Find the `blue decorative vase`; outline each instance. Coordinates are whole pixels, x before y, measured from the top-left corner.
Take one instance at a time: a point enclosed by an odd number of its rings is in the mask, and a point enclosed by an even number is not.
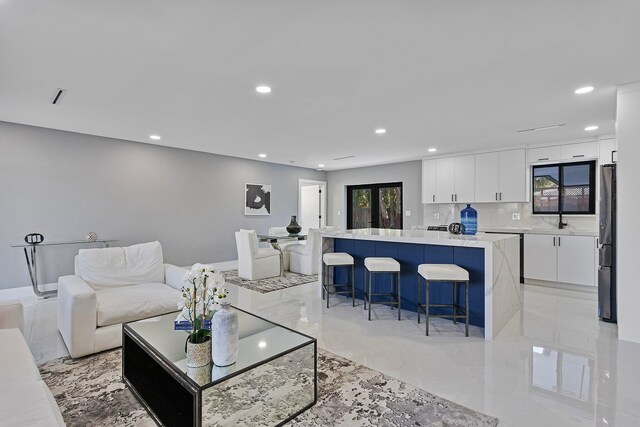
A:
[[[473,208],[472,208],[470,204],[467,204],[467,207],[461,211],[461,223],[463,224],[464,228],[463,234],[468,235],[475,235],[477,232],[477,211]]]

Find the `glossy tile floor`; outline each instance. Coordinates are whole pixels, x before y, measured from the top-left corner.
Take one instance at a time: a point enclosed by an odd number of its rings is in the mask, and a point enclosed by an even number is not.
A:
[[[230,285],[233,304],[317,338],[321,347],[473,409],[498,417],[502,426],[640,426],[640,345],[617,340],[616,326],[596,320],[596,294],[525,285],[523,308],[496,340],[487,343],[483,338],[481,329],[472,326],[470,338],[464,338],[463,327],[442,319],[432,320],[431,337],[424,336],[424,324],[418,326],[415,313],[403,312],[403,320],[398,322],[394,311],[382,306],[376,307],[374,319],[368,323],[361,302],[354,309],[346,298],[337,297],[329,310],[320,299],[317,285],[309,284],[267,294],[260,294]],[[65,355],[66,349],[56,329],[56,299],[37,300],[27,287],[14,290],[0,291],[0,299],[21,298],[25,305],[25,334],[38,363]]]

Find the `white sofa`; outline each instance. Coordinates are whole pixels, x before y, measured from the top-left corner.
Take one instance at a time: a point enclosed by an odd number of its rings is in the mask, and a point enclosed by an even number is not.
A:
[[[281,254],[278,250],[271,247],[263,248],[259,247],[258,242],[257,235],[254,230],[241,230],[235,233],[238,257],[238,276],[248,280],[255,280],[279,276],[280,274]]]
[[[70,353],[74,358],[121,346],[122,323],[156,316],[177,310],[177,306],[187,270],[164,263],[161,244],[157,241],[123,248],[112,248],[80,250],[75,261],[75,275],[60,277],[58,283],[58,328]]]
[[[308,275],[313,275],[318,274],[322,251],[322,242],[321,233],[334,233],[338,231],[338,228],[334,226],[330,226],[317,229],[311,228],[308,233],[306,245],[298,244],[290,245],[285,248],[289,258],[289,270],[296,273]]]
[[[65,426],[63,419],[57,404],[50,391],[41,378],[33,357],[22,333],[23,325],[23,310],[20,302],[0,302],[0,425],[4,427],[56,427]]]

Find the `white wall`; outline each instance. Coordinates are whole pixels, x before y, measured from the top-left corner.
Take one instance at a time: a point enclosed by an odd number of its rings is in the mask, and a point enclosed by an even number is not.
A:
[[[119,239],[119,246],[154,240],[162,242],[166,262],[187,265],[196,262],[224,261],[237,259],[234,232],[240,228],[251,228],[265,233],[270,226],[286,226],[298,211],[298,179],[325,180],[326,173],[313,170],[126,141],[0,122],[0,272],[0,289],[27,285],[29,281],[24,256],[20,250],[9,247],[13,243],[19,243],[27,233],[38,232],[44,234],[47,241],[83,239],[87,231],[96,231],[100,237]],[[73,273],[72,260],[79,247],[41,247],[42,283],[56,281],[59,275]],[[245,183],[272,184],[272,214],[268,216],[244,216],[244,187]]]
[[[403,225],[404,229],[410,229],[412,225],[423,225],[423,206],[421,202],[421,173],[422,161],[415,161],[383,165],[327,172],[328,200],[328,219],[327,224],[336,225],[344,229],[346,228],[346,186],[350,185],[384,183],[391,182],[403,182],[403,215],[407,210],[411,211],[411,217],[403,216]],[[339,210],[342,215],[337,215]]]
[[[617,168],[618,210],[617,222],[618,226],[618,271],[617,281],[618,325],[619,338],[640,343],[640,281],[638,277],[638,245],[640,241],[640,230],[638,218],[640,211],[640,193],[638,189],[640,182],[640,169],[637,164],[640,157],[640,82],[623,86],[618,88],[617,112],[618,164]]]

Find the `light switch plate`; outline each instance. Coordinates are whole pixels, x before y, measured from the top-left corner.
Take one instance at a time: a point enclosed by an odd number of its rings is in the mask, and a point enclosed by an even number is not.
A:
[[[412,216],[411,215],[411,210],[406,210],[405,215],[408,217]]]
[[[338,210],[337,213],[338,216],[342,215],[341,214],[341,210]]]
[[[520,213],[515,212],[513,213],[512,214],[512,220],[519,221],[520,221],[521,218]]]
[[[434,213],[433,216],[434,220],[439,220],[440,218],[440,214],[438,213]]]

